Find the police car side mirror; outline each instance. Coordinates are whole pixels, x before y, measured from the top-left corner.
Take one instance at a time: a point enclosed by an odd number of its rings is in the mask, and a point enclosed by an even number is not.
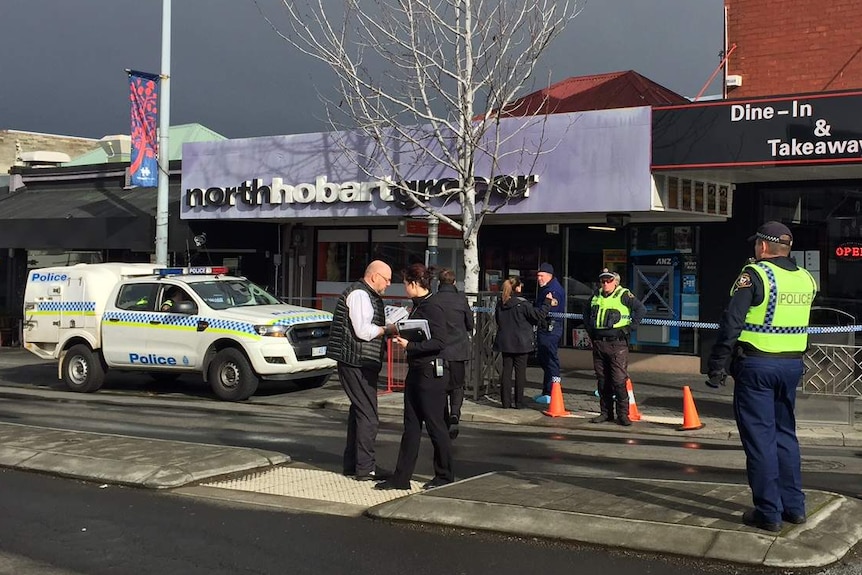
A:
[[[185,301],[174,304],[172,311],[176,313],[188,315],[194,315],[198,313],[197,307],[194,302]]]

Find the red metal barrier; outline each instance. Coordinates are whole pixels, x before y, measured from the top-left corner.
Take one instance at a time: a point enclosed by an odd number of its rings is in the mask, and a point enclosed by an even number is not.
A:
[[[407,372],[407,366],[406,351],[399,345],[395,344],[392,338],[387,338],[387,387],[385,393],[390,393],[396,391],[403,391]]]

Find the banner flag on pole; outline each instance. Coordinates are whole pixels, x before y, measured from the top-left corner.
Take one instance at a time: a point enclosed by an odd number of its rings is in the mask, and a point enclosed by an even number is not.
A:
[[[129,77],[131,112],[131,147],[130,184],[134,186],[153,187],[158,186],[158,154],[157,131],[159,88],[160,75],[152,74],[130,70]]]

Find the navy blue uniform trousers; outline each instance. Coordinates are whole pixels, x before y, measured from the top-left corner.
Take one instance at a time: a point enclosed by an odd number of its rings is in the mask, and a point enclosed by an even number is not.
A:
[[[542,331],[540,328],[537,337],[537,361],[543,370],[543,395],[550,395],[552,390],[552,383],[556,377],[559,382],[560,374],[560,363],[558,353],[558,349],[561,338],[561,335],[553,332]]]
[[[734,410],[741,441],[745,452],[748,482],[752,491],[755,509],[766,522],[780,523],[782,511],[796,515],[805,515],[804,496],[801,485],[801,466],[800,453],[796,432],[795,407],[796,389],[803,372],[803,359],[784,359],[750,356],[738,360],[733,366],[734,388]]]

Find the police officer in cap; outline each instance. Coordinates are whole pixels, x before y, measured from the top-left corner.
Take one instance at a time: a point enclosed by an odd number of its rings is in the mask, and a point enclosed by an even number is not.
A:
[[[707,386],[717,388],[724,383],[726,360],[730,359],[730,373],[734,379],[734,412],[746,459],[747,476],[753,497],[754,509],[744,512],[742,520],[745,524],[776,533],[782,529],[782,521],[798,524],[806,522],[804,495],[801,486],[801,465],[794,410],[797,386],[803,373],[803,355],[808,343],[807,330],[811,305],[817,290],[815,281],[808,271],[800,267],[789,257],[793,239],[791,231],[783,223],[771,221],[762,225],[748,240],[754,242],[755,261],[744,266],[731,290],[731,300],[720,322],[718,339],[709,358]]]
[[[592,424],[615,420],[619,425],[630,426],[628,393],[626,388],[629,338],[631,326],[638,326],[646,311],[642,302],[631,292],[620,285],[620,275],[604,267],[599,276],[601,287],[589,302],[589,307],[584,314],[584,321],[592,343],[594,368],[597,379],[597,385],[600,401],[600,415],[590,420]],[[616,406],[616,419],[613,417]]]

